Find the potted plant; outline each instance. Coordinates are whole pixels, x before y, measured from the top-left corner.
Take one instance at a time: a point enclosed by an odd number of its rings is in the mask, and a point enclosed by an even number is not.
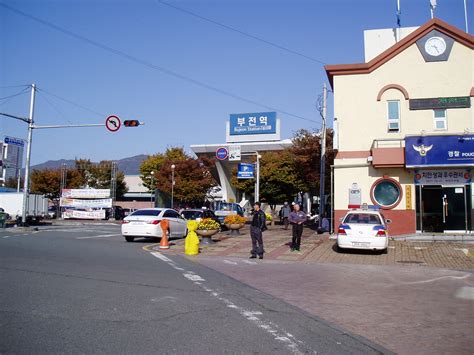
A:
[[[233,214],[225,217],[224,222],[225,226],[232,232],[229,234],[240,234],[239,230],[245,225],[246,219],[246,218],[241,216],[237,214]]]
[[[271,223],[273,219],[272,215],[268,213],[265,213],[266,219],[266,221],[267,225],[271,224]]]
[[[196,232],[200,237],[201,235],[201,240],[202,244],[212,244],[213,242],[211,237],[215,234],[219,232],[220,228],[220,226],[217,222],[210,218],[204,218],[199,222],[197,228]]]

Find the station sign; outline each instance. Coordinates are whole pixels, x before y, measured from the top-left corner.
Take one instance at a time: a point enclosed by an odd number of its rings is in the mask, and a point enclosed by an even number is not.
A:
[[[267,134],[272,134],[276,133],[276,112],[260,112],[256,113],[230,114],[230,135],[244,135]]]

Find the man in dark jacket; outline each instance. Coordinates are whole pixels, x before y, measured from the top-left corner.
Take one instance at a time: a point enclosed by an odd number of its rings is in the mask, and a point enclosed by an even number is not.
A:
[[[291,212],[289,216],[289,221],[292,225],[292,236],[291,251],[300,251],[300,246],[303,229],[303,223],[307,220],[307,216],[304,212],[300,210],[300,206],[297,202],[294,206],[294,211]]]
[[[250,234],[252,242],[252,247],[251,254],[250,258],[253,259],[259,256],[259,259],[263,259],[264,248],[263,245],[262,232],[266,230],[266,217],[264,212],[260,208],[261,205],[260,202],[255,202],[254,207],[254,212],[252,221],[250,229]]]

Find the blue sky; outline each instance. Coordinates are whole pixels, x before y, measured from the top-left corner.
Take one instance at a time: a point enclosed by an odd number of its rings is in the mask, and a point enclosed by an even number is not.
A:
[[[282,120],[282,138],[290,138],[299,128],[318,129],[321,125],[315,102],[327,78],[321,62],[331,64],[363,62],[363,30],[394,27],[396,23],[396,0],[165,0],[170,4],[305,55],[311,59],[282,50],[196,17],[154,0],[0,0],[0,4],[5,4],[27,14],[23,16],[0,5],[0,98],[19,93],[23,87],[9,87],[34,83],[39,87],[35,108],[35,120],[37,125],[103,123],[108,115],[115,114],[123,119],[138,119],[146,124],[137,128],[124,128],[116,133],[110,133],[104,128],[82,128],[34,130],[32,164],[61,159],[88,158],[94,161],[119,159],[139,154],[152,154],[163,151],[170,146],[184,146],[188,151],[191,144],[225,143],[225,123],[231,113],[270,111],[265,105],[306,119],[301,119],[280,112],[276,115]],[[419,26],[430,19],[429,0],[401,0],[402,26]],[[438,0],[436,16],[461,29],[465,29],[463,0]],[[0,112],[28,116],[29,93],[0,100]],[[26,138],[26,123],[0,117],[0,134]],[[143,64],[68,35],[68,31],[147,63]],[[474,28],[474,0],[467,0],[470,34]],[[203,87],[210,87],[259,103],[263,106],[240,100]],[[200,85],[167,74],[155,68],[163,68],[200,83]],[[31,16],[55,25],[56,29],[33,20]],[[332,119],[332,100],[329,94],[328,116]],[[79,107],[59,98],[74,102]]]

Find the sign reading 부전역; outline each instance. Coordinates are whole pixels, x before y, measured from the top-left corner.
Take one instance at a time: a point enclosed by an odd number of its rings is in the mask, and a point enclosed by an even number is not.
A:
[[[244,135],[267,134],[272,134],[276,133],[276,112],[262,112],[258,113],[230,114],[230,135]]]

